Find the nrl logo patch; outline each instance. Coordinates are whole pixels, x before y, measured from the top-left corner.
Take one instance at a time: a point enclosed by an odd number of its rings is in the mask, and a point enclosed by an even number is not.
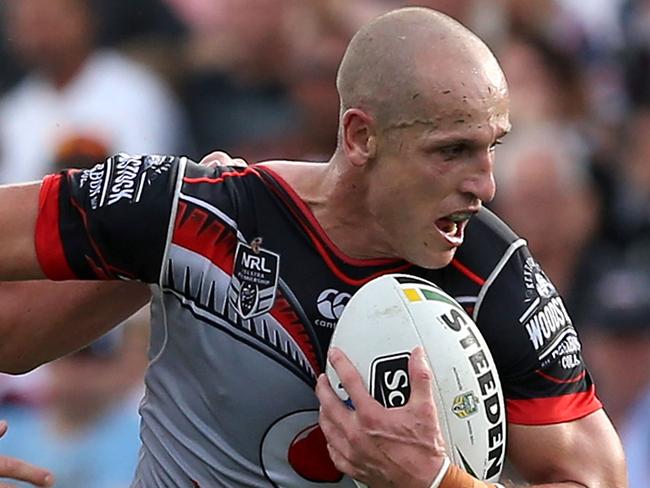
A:
[[[453,401],[452,410],[457,417],[462,419],[467,417],[477,412],[478,411],[479,399],[472,391],[456,396]]]
[[[228,292],[229,301],[234,307],[242,319],[249,319],[267,312],[272,308],[275,298],[279,272],[279,255],[261,248],[262,238],[257,238],[249,245],[239,242],[236,249],[233,272]]]

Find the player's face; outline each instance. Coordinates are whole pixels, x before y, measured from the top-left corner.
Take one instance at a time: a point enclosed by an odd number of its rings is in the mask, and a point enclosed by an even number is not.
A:
[[[496,146],[509,129],[507,91],[504,83],[503,90],[490,90],[490,96],[464,97],[446,104],[437,103],[430,121],[388,129],[378,141],[377,160],[373,168],[370,200],[371,210],[380,223],[394,253],[415,264],[428,268],[440,268],[450,263],[457,249],[462,243],[469,218],[494,197],[495,189],[493,170]]]

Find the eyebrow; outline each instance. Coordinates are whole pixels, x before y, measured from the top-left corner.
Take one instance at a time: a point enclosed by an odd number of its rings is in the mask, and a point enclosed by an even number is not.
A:
[[[433,136],[427,140],[427,143],[435,144],[437,146],[465,145],[472,146],[477,145],[477,140],[463,136],[459,136],[451,134],[446,136],[437,137]],[[495,140],[499,140],[501,139],[510,133],[511,127],[509,126],[508,128],[500,130],[496,135]]]

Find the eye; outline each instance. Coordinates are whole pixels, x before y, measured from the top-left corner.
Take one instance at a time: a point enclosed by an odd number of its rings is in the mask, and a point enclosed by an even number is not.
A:
[[[467,144],[460,143],[462,144],[454,144],[447,146],[442,147],[438,149],[439,152],[442,156],[445,161],[456,159],[462,156],[466,152],[468,148]]]

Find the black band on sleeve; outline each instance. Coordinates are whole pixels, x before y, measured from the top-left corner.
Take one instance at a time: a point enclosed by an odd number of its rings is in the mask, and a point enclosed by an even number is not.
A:
[[[88,170],[80,171],[74,170],[66,172],[59,193],[60,221],[60,233],[66,258],[77,277],[81,279],[136,279],[150,283],[157,282],[166,245],[168,231],[177,183],[180,159],[172,156],[131,156],[119,154]]]

